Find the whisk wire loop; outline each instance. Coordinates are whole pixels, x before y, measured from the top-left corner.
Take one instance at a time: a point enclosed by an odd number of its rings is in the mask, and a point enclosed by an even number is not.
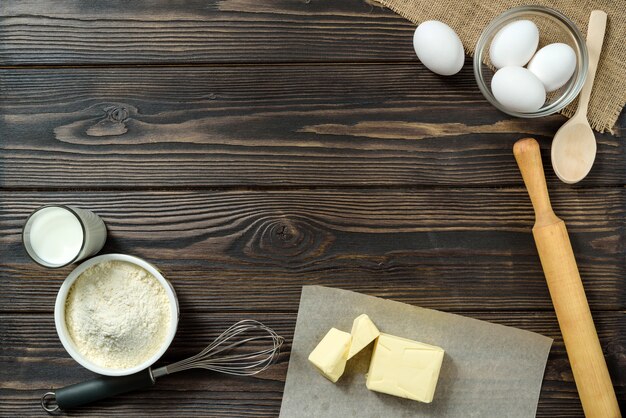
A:
[[[253,320],[243,320],[236,323],[222,333],[210,344],[198,354],[165,367],[167,374],[194,368],[200,368],[231,375],[242,376],[254,375],[263,371],[276,361],[280,354],[280,349],[285,340],[274,331],[260,322]],[[266,343],[269,342],[271,346],[254,351],[221,355],[233,349],[254,343]]]

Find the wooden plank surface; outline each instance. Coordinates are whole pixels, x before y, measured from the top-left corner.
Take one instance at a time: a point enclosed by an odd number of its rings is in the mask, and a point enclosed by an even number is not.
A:
[[[104,252],[131,253],[156,263],[177,288],[182,312],[179,332],[163,363],[193,355],[228,324],[244,318],[260,319],[287,337],[286,349],[276,366],[256,378],[242,379],[193,371],[165,378],[152,390],[126,395],[67,414],[71,416],[276,416],[279,411],[301,286],[320,283],[535,331],[556,339],[547,364],[538,410],[538,417],[577,417],[583,414],[530,231],[534,216],[510,149],[517,139],[530,135],[540,140],[554,210],[566,221],[619,401],[626,408],[626,240],[626,155],[623,136],[626,115],[622,112],[614,136],[598,134],[598,158],[587,180],[571,187],[556,180],[549,163],[550,139],[565,119],[559,115],[526,121],[509,117],[489,106],[476,87],[469,58],[461,74],[446,78],[433,75],[417,63],[411,44],[413,25],[388,10],[360,0],[278,1],[225,0],[146,1],[4,0],[0,10],[0,416],[43,416],[38,401],[44,391],[92,377],[65,353],[55,333],[52,312],[57,289],[72,267],[50,271],[28,260],[20,242],[21,227],[29,212],[45,203],[74,204],[100,213],[110,230]]]
[[[8,260],[0,266],[0,293],[10,298],[9,310],[22,312],[49,311],[61,281],[72,269],[51,270],[34,266],[21,245],[21,227],[27,215],[40,204],[64,202],[93,210],[102,216],[109,230],[109,240],[103,252],[130,253],[153,261],[175,285],[182,300],[193,300],[198,312],[204,309],[262,311],[266,309],[296,311],[302,284],[320,284],[345,288],[425,306],[449,310],[485,309],[494,310],[529,309],[551,310],[551,304],[531,233],[533,214],[525,189],[482,190],[465,188],[446,190],[359,190],[188,192],[76,192],[51,194],[44,192],[10,192],[1,197],[0,242]],[[625,250],[622,240],[625,224],[626,190],[620,189],[580,190],[574,193],[553,193],[554,208],[568,224],[592,309],[626,309],[626,297],[623,288]]]
[[[201,371],[184,372],[160,379],[153,389],[104,401],[76,411],[80,416],[128,416],[152,411],[154,416],[169,416],[195,413],[206,416],[277,416],[280,407],[282,387],[287,372],[288,354],[283,354],[275,368],[255,378],[232,378]],[[63,349],[54,330],[53,320],[50,315],[35,314],[18,317],[0,315],[0,334],[9,336],[3,342],[2,349],[4,353],[0,358],[0,391],[6,403],[2,413],[29,414],[36,415],[40,413],[37,400],[45,391],[91,378],[92,374],[85,369],[74,367],[74,362]],[[547,365],[537,415],[541,417],[572,417],[582,413],[575,386],[555,317],[552,312],[517,312],[497,313],[468,311],[461,313],[467,316],[541,333],[555,339]],[[179,331],[170,351],[163,360],[163,364],[191,355],[200,350],[227,324],[247,317],[248,313],[219,313],[212,309],[202,313],[186,311],[183,304]],[[626,374],[619,372],[626,369],[626,359],[623,355],[623,348],[626,344],[626,313],[621,310],[595,313],[596,324],[609,366],[614,370],[613,380],[620,397],[626,395]],[[286,313],[257,313],[256,317],[268,324],[287,338],[287,351],[293,335],[296,311]]]
[[[534,136],[541,141],[550,186],[561,186],[549,164],[549,147],[552,136],[565,119],[561,116],[523,120],[506,116],[487,103],[476,87],[470,65],[449,81],[415,65],[326,65],[318,66],[274,66],[198,68],[137,68],[14,70],[0,70],[0,89],[4,94],[0,106],[0,130],[3,134],[0,158],[0,183],[9,188],[78,187],[84,188],[175,187],[336,185],[487,186],[521,185],[521,179],[511,151],[513,142],[524,136]],[[626,156],[624,140],[607,134],[598,136],[598,157],[583,186],[623,184],[626,178]],[[619,132],[626,126],[626,116],[619,119]]]
[[[414,60],[411,38],[414,25],[384,8],[359,0],[332,0],[310,1],[278,0],[266,1],[244,0],[188,0],[184,2],[161,0],[147,2],[127,1],[89,2],[87,7],[81,0],[47,2],[38,0],[3,0],[0,21],[0,62],[6,65],[179,63],[341,62],[405,60]]]

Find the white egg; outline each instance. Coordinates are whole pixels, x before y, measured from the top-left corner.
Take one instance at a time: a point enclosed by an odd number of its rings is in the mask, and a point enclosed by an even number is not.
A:
[[[457,34],[447,25],[439,21],[432,20],[424,22],[418,26],[414,33],[413,42],[415,51],[419,59],[429,70],[440,75],[452,75],[457,73],[461,70],[465,58],[463,46]]]
[[[528,65],[528,69],[541,81],[548,92],[555,91],[567,83],[574,73],[576,66],[577,59],[574,51],[569,45],[561,43],[553,43],[542,48],[537,52]]]
[[[537,48],[539,40],[539,32],[537,27],[532,21],[526,20],[519,20],[508,24],[498,31],[491,43],[489,53],[490,59],[492,63],[496,68],[500,68],[508,66],[524,66],[531,59]]]
[[[494,96],[498,102],[508,110],[525,113],[537,111],[545,103],[546,97],[546,93],[543,84],[534,74],[527,69],[522,67],[511,66],[502,68],[495,73],[491,82],[491,89]]]

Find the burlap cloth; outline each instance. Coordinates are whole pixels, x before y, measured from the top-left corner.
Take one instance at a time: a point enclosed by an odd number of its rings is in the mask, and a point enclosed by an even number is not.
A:
[[[429,20],[439,20],[447,24],[457,32],[467,53],[472,55],[479,36],[491,20],[501,13],[510,8],[526,4],[540,4],[560,11],[572,20],[583,34],[586,34],[590,12],[595,9],[604,10],[608,15],[608,22],[602,51],[589,106],[588,118],[593,128],[601,132],[607,131],[613,133],[613,128],[626,102],[626,1],[622,0],[568,1],[570,0],[534,1],[527,3],[511,0],[375,0],[416,24]],[[560,112],[569,117],[573,116],[577,105],[577,100]]]

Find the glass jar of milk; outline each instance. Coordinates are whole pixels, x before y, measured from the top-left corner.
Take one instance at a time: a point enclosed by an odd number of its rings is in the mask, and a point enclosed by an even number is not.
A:
[[[38,209],[29,216],[24,227],[22,235],[23,243],[28,254],[34,261],[43,266],[53,268],[63,267],[93,255],[100,251],[104,245],[107,233],[106,226],[99,216],[88,210],[66,205],[47,205]]]

